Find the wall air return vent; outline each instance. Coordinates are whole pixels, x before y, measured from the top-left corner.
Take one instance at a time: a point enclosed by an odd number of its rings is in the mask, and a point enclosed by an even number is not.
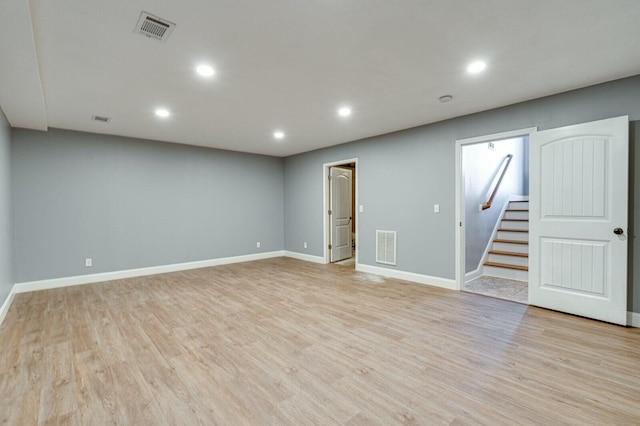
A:
[[[90,118],[92,119],[90,120],[104,123],[108,123],[112,120],[111,119],[110,117],[101,116],[97,116],[95,115]]]
[[[376,262],[379,263],[391,265],[396,265],[396,231],[388,231],[376,230]]]
[[[175,27],[176,24],[143,11],[142,11],[136,26],[134,32],[139,33],[147,37],[159,40],[164,43]]]

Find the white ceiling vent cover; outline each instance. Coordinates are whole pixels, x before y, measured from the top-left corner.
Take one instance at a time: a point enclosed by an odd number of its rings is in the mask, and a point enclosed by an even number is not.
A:
[[[104,123],[108,123],[111,121],[111,117],[99,116],[93,115],[95,116],[92,116],[91,120]]]
[[[165,42],[175,27],[176,24],[143,11],[142,11],[136,26],[133,32],[139,33],[147,37],[156,39]]]
[[[376,230],[376,262],[379,263],[392,265],[396,265],[396,231],[388,231]]]

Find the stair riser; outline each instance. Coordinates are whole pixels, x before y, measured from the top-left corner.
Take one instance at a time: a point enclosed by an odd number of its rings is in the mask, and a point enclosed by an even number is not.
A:
[[[505,211],[504,219],[522,219],[527,220],[529,219],[529,215],[528,211],[507,211],[506,213]]]
[[[529,253],[528,245],[520,244],[500,243],[494,242],[492,246],[492,250],[503,251],[513,252],[518,253]]]
[[[529,224],[530,223],[526,222],[512,221],[503,219],[501,223],[501,228],[512,229],[517,229],[528,230]]]
[[[528,272],[526,271],[516,270],[489,266],[485,266],[484,269],[483,274],[501,278],[523,281],[528,282]]]
[[[522,232],[521,232],[520,232],[498,231],[497,236],[498,239],[516,240],[519,241],[528,241],[528,233]]]
[[[529,202],[510,202],[508,208],[510,210],[524,210],[528,211],[529,209]]]
[[[489,254],[487,261],[508,264],[513,265],[524,266],[528,266],[528,258],[523,257],[513,256],[494,254]]]

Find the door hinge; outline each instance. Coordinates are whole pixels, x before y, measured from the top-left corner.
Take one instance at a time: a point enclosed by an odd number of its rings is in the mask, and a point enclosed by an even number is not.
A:
[[[328,177],[328,180],[331,180],[332,178],[330,174]]]
[[[459,226],[462,227],[462,222],[461,223],[460,221]]]
[[[328,215],[332,215],[332,210],[328,210]]]
[[[332,245],[328,245],[328,249],[331,250],[332,249]]]

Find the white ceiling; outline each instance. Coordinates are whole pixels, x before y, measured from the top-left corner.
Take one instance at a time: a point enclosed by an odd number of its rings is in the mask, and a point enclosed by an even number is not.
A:
[[[13,126],[40,129],[53,127],[284,156],[451,118],[640,73],[640,0],[621,0],[207,0],[2,0],[0,7],[0,106]],[[165,44],[132,32],[142,10],[178,24]],[[196,75],[193,68],[203,61],[213,65],[217,74],[208,81]],[[466,73],[466,64],[475,59],[487,60],[487,70],[478,76]],[[173,114],[163,121],[153,114],[159,105],[168,108]],[[338,106],[351,105],[354,114],[345,119],[336,114]],[[94,114],[113,118],[109,124],[90,121]],[[286,133],[285,139],[276,142],[271,135],[278,128]],[[454,101],[442,105],[437,98],[446,94],[454,95]]]

